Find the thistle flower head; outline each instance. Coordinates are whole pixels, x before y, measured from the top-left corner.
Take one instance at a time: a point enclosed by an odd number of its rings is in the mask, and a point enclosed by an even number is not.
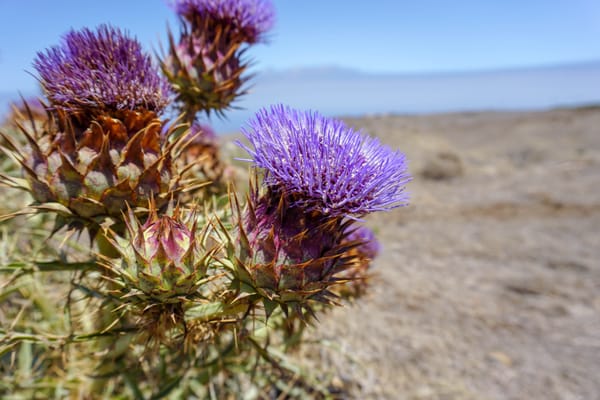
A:
[[[386,210],[406,204],[405,184],[410,180],[404,155],[381,144],[377,139],[368,137],[348,127],[341,121],[324,117],[318,113],[300,111],[281,105],[259,111],[248,124],[249,128],[242,131],[254,149],[243,146],[252,157],[255,165],[265,170],[265,184],[274,192],[287,194],[308,212],[316,212],[333,217],[349,215],[362,215],[375,211]]]
[[[246,45],[261,41],[265,33],[272,27],[274,14],[272,5],[269,0],[175,0],[172,5],[181,18],[181,33],[178,41],[169,33],[169,53],[162,62],[161,66],[175,93],[177,106],[191,119],[199,112],[223,114],[224,110],[228,109],[236,98],[246,93],[245,84],[249,77],[243,75],[249,64],[242,58]]]
[[[356,242],[360,243],[356,250],[358,254],[369,259],[374,259],[379,254],[380,250],[380,244],[377,240],[373,231],[367,227],[362,225],[358,227],[352,227],[350,233],[345,237],[345,241],[350,242]]]
[[[209,21],[208,25],[218,24],[227,25],[237,36],[243,42],[254,43],[262,40],[266,32],[273,26],[274,20],[274,11],[272,3],[268,0],[175,0],[174,7],[177,13],[189,21],[190,23],[200,25],[196,28],[202,28]]]
[[[143,52],[140,43],[119,29],[106,25],[101,25],[95,30],[83,29],[79,31],[72,30],[63,37],[63,43],[38,54],[33,66],[39,74],[41,83],[49,100],[54,106],[70,110],[146,110],[159,112],[167,105],[169,87],[167,81],[162,78],[153,64],[149,55]]]
[[[192,139],[191,145],[201,145],[199,144],[215,145],[217,140],[216,134],[212,127],[206,124],[196,122],[192,124],[188,133],[188,137]]]

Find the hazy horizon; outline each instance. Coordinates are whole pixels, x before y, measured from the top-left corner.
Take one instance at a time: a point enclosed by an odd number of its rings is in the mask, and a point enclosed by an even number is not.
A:
[[[364,72],[353,68],[329,66],[281,69],[258,72],[251,82],[250,92],[233,105],[243,109],[227,111],[225,119],[212,118],[210,122],[218,133],[236,132],[260,108],[281,102],[297,108],[316,110],[328,116],[359,116],[375,114],[419,114],[473,111],[532,110],[600,104],[600,60],[591,60],[586,62],[541,66],[473,71],[452,71],[444,72],[383,74]],[[19,100],[18,92],[0,92],[0,104],[5,114],[11,101]],[[23,92],[25,98],[40,94]]]

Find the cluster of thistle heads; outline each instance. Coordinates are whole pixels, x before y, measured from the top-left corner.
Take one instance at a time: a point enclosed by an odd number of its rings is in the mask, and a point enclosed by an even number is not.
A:
[[[142,305],[176,305],[181,310],[216,299],[237,312],[263,310],[267,317],[279,308],[287,315],[290,309],[302,317],[313,312],[313,305],[333,303],[341,295],[363,291],[370,262],[380,250],[372,232],[362,224],[362,217],[377,211],[385,211],[407,204],[405,186],[409,179],[405,156],[339,121],[314,112],[297,110],[281,104],[263,108],[241,129],[247,141],[239,144],[248,153],[253,172],[247,195],[239,196],[231,189],[223,195],[229,200],[221,203],[218,191],[211,191],[223,176],[214,132],[202,122],[203,115],[223,114],[245,90],[247,62],[243,55],[250,45],[263,41],[274,21],[273,6],[266,0],[175,0],[173,6],[180,18],[179,37],[169,32],[169,47],[157,66],[135,38],[122,30],[108,25],[68,32],[59,45],[39,53],[33,64],[45,95],[39,111],[26,105],[22,114],[47,118],[42,125],[18,123],[26,140],[20,142],[4,134],[4,149],[22,168],[22,178],[2,176],[3,183],[29,191],[35,200],[32,210],[56,213],[56,231],[64,226],[86,232],[99,243],[100,261],[112,290],[126,302]],[[174,121],[165,119],[166,110],[176,110],[180,115]]]

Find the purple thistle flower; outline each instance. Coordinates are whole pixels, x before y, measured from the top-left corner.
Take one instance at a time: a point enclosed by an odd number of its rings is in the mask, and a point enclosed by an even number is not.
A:
[[[333,217],[348,215],[362,215],[375,211],[388,210],[408,203],[404,188],[410,179],[404,154],[383,145],[377,139],[366,136],[346,126],[342,121],[324,117],[318,113],[300,111],[281,105],[276,105],[268,109],[262,109],[248,122],[249,129],[241,129],[255,150],[240,144],[252,157],[257,166],[266,170],[264,182],[274,191],[290,195],[295,205],[301,206],[307,211],[315,211]]]
[[[376,238],[374,232],[366,226],[360,226],[356,228],[352,227],[351,226],[351,230],[347,236],[345,237],[345,241],[350,242],[359,242],[361,243],[356,249],[360,254],[370,259],[374,259],[379,253],[381,248],[380,244]]]
[[[202,123],[194,122],[191,126],[187,135],[187,137],[192,138],[192,145],[197,144],[215,145],[217,142],[217,136],[215,132],[212,127],[206,124]]]
[[[142,109],[159,112],[168,104],[169,85],[167,81],[160,76],[149,55],[143,52],[139,42],[118,29],[107,25],[101,25],[94,31],[87,29],[68,32],[63,38],[63,42],[59,45],[38,53],[33,65],[39,74],[41,83],[48,98],[54,106],[74,111],[85,109],[135,110]]]
[[[274,23],[274,9],[272,3],[268,0],[175,0],[174,5],[175,11],[192,23],[198,23],[198,17],[200,21],[210,20],[230,26],[233,31],[238,33],[245,43],[255,43],[262,40],[266,32],[271,29]]]

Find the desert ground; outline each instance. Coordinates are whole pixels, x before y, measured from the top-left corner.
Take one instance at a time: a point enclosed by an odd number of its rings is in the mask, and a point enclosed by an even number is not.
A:
[[[377,232],[384,249],[372,265],[375,276],[369,293],[354,305],[342,307],[323,317],[311,334],[331,345],[307,350],[311,362],[329,370],[338,384],[351,389],[344,397],[363,399],[600,399],[600,107],[532,112],[492,112],[415,116],[375,116],[345,119],[349,124],[360,128],[408,154],[413,181],[407,186],[412,198],[409,206],[367,220]]]

